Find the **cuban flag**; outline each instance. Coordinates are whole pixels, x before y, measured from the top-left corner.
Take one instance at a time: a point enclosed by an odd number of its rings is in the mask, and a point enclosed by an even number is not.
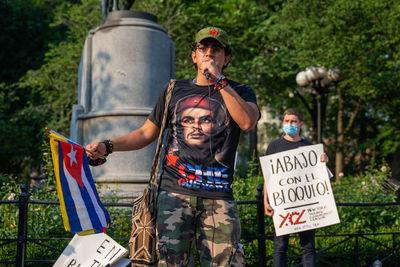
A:
[[[60,202],[60,206],[65,229],[73,233],[94,229],[95,232],[103,232],[109,221],[109,214],[102,204],[96,189],[89,167],[87,156],[83,147],[55,132],[50,129],[50,142],[53,162],[57,185],[57,190]]]

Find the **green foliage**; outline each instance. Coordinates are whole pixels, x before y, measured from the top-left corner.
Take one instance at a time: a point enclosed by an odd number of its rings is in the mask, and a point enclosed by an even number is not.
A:
[[[233,51],[232,61],[225,73],[232,78],[249,84],[256,90],[260,106],[268,106],[272,115],[278,115],[288,107],[298,107],[303,110],[306,116],[306,121],[310,121],[310,116],[298,97],[289,99],[288,95],[296,86],[295,77],[298,72],[311,65],[323,65],[328,68],[340,68],[342,72],[342,80],[338,85],[345,100],[344,120],[345,126],[359,101],[362,103],[358,118],[346,136],[346,146],[340,147],[334,142],[337,136],[337,91],[331,90],[324,126],[324,136],[333,141],[326,144],[332,156],[337,149],[345,152],[349,163],[345,170],[353,173],[360,171],[360,166],[352,164],[356,156],[375,147],[379,162],[386,158],[389,162],[391,154],[400,143],[398,128],[398,117],[394,112],[399,109],[399,49],[400,43],[399,32],[399,3],[389,0],[376,2],[372,0],[356,1],[278,1],[222,1],[218,2],[200,1],[138,1],[134,7],[157,15],[160,24],[167,29],[176,45],[176,78],[183,78],[194,76],[194,68],[187,68],[192,65],[189,56],[189,45],[198,29],[207,25],[221,26],[229,33]],[[304,94],[305,99],[312,104],[312,95]],[[268,130],[274,128],[268,124]],[[365,157],[361,160],[370,160]]]
[[[361,102],[361,107],[354,125],[347,130],[344,147],[335,146],[335,142],[329,142],[329,151],[341,150],[349,157],[348,171],[353,172],[358,166],[353,166],[354,158],[360,152],[364,153],[372,147],[378,150],[377,160],[381,161],[392,153],[399,144],[398,116],[392,112],[399,109],[399,52],[400,43],[399,32],[400,26],[399,13],[400,3],[391,0],[379,1],[368,0],[350,1],[305,1],[293,0],[285,3],[281,9],[269,18],[269,27],[264,28],[269,48],[258,71],[262,73],[262,83],[270,86],[258,88],[260,102],[267,104],[273,109],[281,111],[290,106],[300,107],[303,111],[307,111],[298,98],[288,99],[288,93],[296,87],[295,78],[296,74],[307,67],[322,65],[328,68],[339,68],[343,74],[336,90],[331,90],[327,105],[327,116],[324,122],[324,135],[327,139],[335,140],[337,136],[338,94],[344,99],[344,125],[346,126],[350,118],[356,111],[356,106]],[[312,95],[305,93],[304,97],[312,104]]]
[[[26,180],[32,171],[40,169],[40,149],[43,139],[44,128],[49,127],[60,132],[68,133],[69,129],[72,105],[77,103],[77,76],[81,53],[85,38],[89,30],[97,26],[101,19],[99,2],[94,0],[81,3],[74,1],[38,1],[15,1],[12,5],[7,2],[9,8],[17,10],[12,18],[17,22],[10,31],[9,36],[20,36],[29,39],[18,42],[21,47],[19,54],[8,52],[7,56],[16,54],[25,58],[25,54],[29,55],[25,63],[20,60],[14,59],[14,64],[9,64],[24,72],[15,72],[13,68],[6,67],[2,69],[15,73],[17,79],[22,74],[26,74],[16,83],[1,83],[0,104],[0,138],[5,145],[0,154],[0,171],[4,173],[16,174]],[[29,49],[33,49],[36,53],[30,53]],[[23,64],[24,68],[19,68],[19,64]],[[32,20],[24,20],[25,16]],[[17,50],[20,47],[12,47]]]
[[[318,229],[317,235],[370,233],[371,234],[398,232],[400,226],[398,216],[400,210],[398,205],[391,205],[389,206],[365,206],[361,207],[345,206],[338,206],[339,217],[341,221],[340,224]],[[390,176],[390,170],[385,164],[380,167],[369,166],[368,171],[361,175],[357,176],[345,176],[341,184],[333,184],[332,186],[337,203],[392,203],[397,201],[396,193],[391,188],[388,183]],[[385,235],[369,235],[365,236],[370,239],[358,238],[358,245],[363,251],[376,252],[382,252],[387,249],[383,246],[391,247],[393,244],[393,237],[390,233]],[[356,245],[355,237],[340,245],[329,250],[328,253],[352,253]],[[327,247],[345,238],[342,237],[329,238],[316,238],[317,247]],[[360,261],[360,266],[371,266],[373,261],[378,257],[373,255],[363,255]],[[355,262],[351,259],[341,258],[338,257],[334,262],[342,266],[346,266]],[[388,266],[394,264],[393,259],[389,259],[384,264]]]
[[[72,238],[72,234],[65,231],[61,215],[61,211],[59,205],[40,204],[29,204],[28,209],[27,226],[28,238]],[[41,148],[41,152],[43,156],[43,170],[47,174],[47,178],[40,186],[30,189],[30,200],[35,200],[58,201],[58,196],[56,190],[56,185],[49,143],[47,142]],[[110,217],[110,222],[106,233],[125,246],[130,235],[131,225],[131,208],[117,207],[107,207]],[[0,204],[0,238],[17,238],[18,228],[18,203],[13,204]],[[13,176],[7,177],[0,174],[0,200],[17,200],[20,193],[20,185],[17,180]],[[26,259],[58,259],[60,252],[28,241],[26,251]],[[0,247],[1,260],[15,260],[16,254],[16,242]],[[69,240],[41,240],[40,243],[52,246],[62,250],[67,246]],[[101,197],[102,203],[117,203],[118,199],[112,196],[107,197]],[[40,266],[38,265],[26,265],[29,266]],[[99,191],[101,187],[97,186]]]
[[[71,4],[66,2],[58,6],[55,12],[55,19],[51,26],[68,25],[67,38],[56,45],[51,45],[49,50],[45,55],[45,62],[40,69],[30,71],[20,81],[19,86],[33,91],[37,97],[36,101],[31,103],[31,106],[41,110],[42,116],[46,116],[47,125],[55,130],[63,132],[68,132],[72,107],[73,104],[77,103],[77,76],[81,53],[85,39],[90,29],[94,28],[100,23],[100,8],[97,1],[85,1],[81,4]]]
[[[329,68],[337,67],[341,69],[343,78],[339,86],[345,100],[345,123],[353,112],[359,100],[362,104],[358,119],[346,137],[347,147],[335,147],[335,143],[330,143],[329,150],[342,149],[350,159],[374,146],[378,160],[388,157],[400,143],[398,128],[398,117],[395,112],[399,107],[399,23],[400,5],[395,0],[375,1],[371,0],[355,1],[326,1],[306,2],[297,0],[285,1],[247,1],[239,0],[211,1],[144,0],[136,1],[133,8],[156,14],[160,24],[166,29],[175,43],[176,53],[176,79],[195,76],[195,70],[189,57],[189,45],[197,31],[204,26],[213,25],[223,27],[229,34],[233,51],[232,62],[226,70],[226,75],[233,79],[250,84],[257,92],[260,106],[267,105],[272,114],[281,114],[282,110],[290,106],[303,107],[298,98],[287,98],[288,94],[295,86],[295,74],[309,65],[323,65]],[[51,1],[47,0],[13,1],[1,0],[5,19],[0,20],[4,33],[0,43],[8,49],[12,47],[13,51],[3,49],[0,58],[13,59],[2,68],[5,78],[0,79],[1,88],[0,99],[0,138],[7,141],[7,149],[0,153],[0,170],[5,173],[19,174],[26,177],[40,165],[38,144],[42,143],[42,132],[45,125],[61,132],[68,133],[72,105],[77,102],[77,73],[84,41],[89,31],[99,25],[101,19],[100,4],[97,0],[83,1]],[[328,105],[324,136],[332,140],[336,138],[336,119],[337,113],[336,92],[332,90]],[[4,164],[8,158],[11,164]],[[350,172],[353,166],[348,164]]]
[[[36,204],[29,204],[28,209],[28,238],[72,238],[72,234],[64,230],[60,209],[58,205]],[[111,220],[106,233],[126,247],[130,233],[131,225],[130,221],[131,215],[131,208],[122,208],[108,207],[107,209],[110,214]],[[17,238],[18,228],[18,204],[1,204],[0,209],[0,238]],[[58,259],[60,252],[39,245],[28,241],[26,251],[26,259]],[[30,200],[58,200],[57,194],[53,186],[49,184],[30,192]],[[18,199],[19,191],[19,185],[14,181],[0,184],[0,200],[9,200]],[[14,242],[0,247],[1,260],[15,260],[16,254],[16,243]],[[69,240],[41,240],[40,243],[52,246],[62,250],[67,246]],[[117,201],[114,199],[102,199],[104,203],[109,201],[113,203]],[[47,266],[46,264],[41,266]]]
[[[0,47],[1,45],[0,58],[1,65],[0,72],[0,82],[16,82],[27,70],[38,67],[42,64],[43,54],[47,47],[48,43],[56,41],[63,33],[62,28],[50,28],[49,24],[52,18],[52,14],[50,11],[50,7],[40,6],[32,0],[0,0],[0,25],[2,29],[2,34],[0,38]]]
[[[258,67],[254,64],[265,64],[260,62],[254,63],[254,57],[263,53],[262,46],[265,37],[260,26],[268,18],[271,13],[271,8],[278,9],[283,1],[245,1],[241,0],[231,1],[179,1],[175,0],[167,1],[162,1],[153,0],[149,1],[140,1],[134,6],[139,9],[155,14],[158,18],[159,24],[166,28],[172,39],[175,43],[176,55],[175,59],[176,77],[178,79],[195,76],[195,68],[188,67],[193,65],[191,59],[188,57],[190,50],[189,44],[194,41],[194,36],[199,29],[211,25],[220,27],[228,32],[233,52],[232,62],[226,70],[226,74],[233,79],[256,86],[254,85],[258,79],[257,74],[252,71]]]
[[[235,177],[233,187],[235,200],[240,201],[255,200],[258,192],[257,187],[263,186],[264,181],[262,176],[253,174],[259,170],[259,163],[250,161],[249,164],[249,170],[245,177]],[[242,204],[238,206],[239,213],[242,229],[242,242],[249,237],[255,237],[258,235],[257,218],[257,206],[254,204]],[[254,240],[243,243],[246,257],[246,266],[256,266],[258,261],[258,244],[257,240]],[[274,230],[271,218],[264,218],[266,228],[265,231],[266,235],[272,236]],[[267,251],[272,251],[273,247],[273,242],[267,242],[266,245]]]
[[[140,0],[135,2],[134,8],[155,14],[176,45],[176,79],[195,76],[195,70],[189,57],[189,45],[197,31],[204,26],[212,25],[224,28],[229,34],[233,50],[233,60],[225,72],[231,78],[249,84],[256,90],[261,107],[267,105],[273,114],[281,114],[282,110],[290,106],[302,107],[298,98],[287,98],[288,94],[295,86],[295,74],[309,65],[323,65],[328,68],[338,67],[343,71],[338,91],[331,91],[328,107],[324,135],[332,140],[336,138],[337,94],[341,89],[345,102],[345,123],[350,119],[358,100],[362,103],[358,118],[346,137],[346,147],[341,148],[349,157],[348,172],[353,173],[352,158],[362,151],[372,150],[371,158],[380,163],[394,151],[400,142],[398,111],[400,106],[399,76],[400,40],[400,5],[398,1],[384,0],[331,1],[231,0],[218,1],[198,0],[185,1],[171,0]],[[100,24],[101,17],[100,6],[97,0],[82,1],[40,0],[0,0],[0,24],[2,28],[0,60],[2,67],[0,73],[0,139],[3,145],[0,155],[0,173],[19,174],[19,177],[29,177],[30,172],[42,164],[50,182],[43,189],[34,192],[33,198],[57,200],[54,189],[54,178],[47,148],[41,148],[44,127],[47,126],[67,135],[72,107],[77,101],[77,73],[84,41],[89,31]],[[350,231],[394,231],[398,226],[397,207],[378,207],[366,208],[339,207],[342,223],[319,230],[318,233],[344,233]],[[372,169],[362,175],[345,177],[342,185],[333,185],[337,202],[379,202],[394,201],[394,195],[383,188],[388,173]],[[57,207],[53,206],[47,208],[37,205],[31,205],[30,230],[35,234],[52,237],[65,235]],[[249,171],[242,169],[234,184],[236,200],[255,199],[257,186],[264,180],[257,172],[257,164],[249,162]],[[130,217],[130,210],[109,208],[112,218],[110,229],[113,237],[129,237],[130,225],[127,221]],[[16,234],[16,207],[11,205],[1,205],[1,220],[0,234],[8,237]],[[256,211],[253,205],[239,205],[244,235],[256,234]],[[12,193],[19,194],[15,176],[0,175],[1,189],[0,193],[1,199],[7,199]],[[246,244],[246,254],[257,257],[256,242]],[[273,234],[271,219],[266,217],[266,234]],[[47,229],[41,218],[49,218],[53,225]],[[45,252],[35,253],[36,245],[29,249],[31,257]],[[267,242],[267,250],[271,251],[271,242]],[[0,249],[10,249],[7,253],[14,250],[7,246]],[[41,156],[43,152],[47,153],[42,161]],[[352,250],[351,246],[340,249]],[[274,132],[271,125],[267,130]],[[321,241],[320,246],[327,244]]]
[[[399,222],[398,215],[400,209],[396,206],[370,207],[358,207],[338,206],[341,223],[327,227],[318,229],[316,238],[317,250],[327,247],[343,239],[343,237],[318,237],[326,235],[332,235],[366,233],[377,233],[398,232]],[[343,178],[343,184],[332,184],[336,202],[341,203],[380,203],[396,201],[396,195],[388,186],[387,182],[390,177],[390,171],[387,166],[371,167],[365,174],[358,176],[348,176]],[[35,238],[52,238],[63,237],[72,238],[71,233],[65,232],[62,222],[59,205],[48,205],[30,204],[28,214],[28,237]],[[106,233],[123,245],[127,245],[127,240],[130,234],[131,224],[131,208],[123,208],[107,207],[111,217],[111,222]],[[253,175],[258,168],[257,163],[251,163],[249,173],[244,177],[235,177],[234,192],[236,200],[241,201],[255,200],[257,195],[257,186],[263,185],[263,177],[259,175]],[[2,205],[0,207],[0,238],[16,238],[18,225],[18,209],[17,204]],[[242,229],[242,238],[257,236],[256,205],[242,204],[238,206]],[[51,173],[48,182],[40,188],[31,192],[31,199],[50,200],[58,200],[54,187],[54,178]],[[0,180],[9,180],[13,182],[1,182],[0,187],[0,200],[17,199],[19,194],[19,186],[12,177],[2,177]],[[27,258],[32,259],[57,258],[60,253],[28,242]],[[244,242],[245,253],[247,258],[247,266],[256,266],[259,258],[257,240]],[[265,217],[265,226],[267,257],[272,255],[273,245],[272,236],[274,232],[272,218]],[[354,238],[338,246],[332,248],[326,253],[350,253],[354,251],[355,240]],[[0,247],[0,253],[2,260],[7,259],[11,260],[15,259],[16,247],[14,243]],[[361,238],[359,242],[360,250],[367,251],[383,252],[384,248]],[[300,255],[300,251],[294,247],[300,247],[298,238],[291,238],[288,256]],[[391,247],[391,235],[383,236],[366,236],[369,238]],[[41,241],[63,250],[69,241]],[[347,257],[341,258],[337,257],[333,262],[342,266],[350,264],[352,260]],[[370,265],[374,259],[367,256],[361,257],[362,265]],[[116,198],[102,198],[103,202],[116,202]],[[299,259],[291,259],[291,265],[299,263]],[[45,162],[51,159],[45,155]],[[3,255],[7,255],[5,259]]]
[[[359,176],[346,176],[341,184],[335,184],[333,187],[336,202],[343,203],[373,203],[396,202],[397,198],[396,193],[389,189],[388,178],[390,178],[390,169],[384,165],[380,169],[376,168],[372,168]],[[399,210],[398,206],[393,206],[379,207],[338,207],[341,220],[340,228],[342,233],[348,232],[350,230],[353,232],[378,232],[397,231],[399,225],[398,214]],[[332,231],[336,228],[332,226]]]
[[[0,171],[7,173],[17,173],[27,177],[31,162],[38,165],[38,146],[30,145],[40,143],[41,137],[37,130],[38,124],[45,119],[37,110],[32,110],[26,106],[33,96],[31,92],[20,88],[14,84],[27,70],[40,67],[43,62],[44,54],[49,43],[55,42],[64,35],[63,27],[48,27],[52,17],[49,7],[41,6],[31,1],[15,0],[17,1],[0,0],[0,25],[2,29],[2,35],[0,39],[0,44],[2,48],[0,52],[0,140],[4,145],[0,153]]]
[[[318,236],[347,234],[367,233],[371,234],[397,232],[400,225],[398,214],[400,211],[398,205],[393,205],[389,206],[365,207],[343,206],[338,206],[339,217],[341,221],[339,224],[317,229],[316,247],[318,251],[346,238],[342,236],[332,237],[320,237]],[[358,176],[345,176],[341,184],[332,184],[332,188],[334,193],[336,203],[391,203],[397,201],[396,195],[388,183],[390,176],[390,169],[385,165],[380,166],[369,166],[368,170],[363,174]],[[257,163],[250,163],[248,175],[244,177],[236,177],[234,183],[235,198],[239,201],[244,200],[255,200],[257,192],[256,187],[263,184],[263,178],[259,175],[254,175],[251,173],[258,173],[253,169],[257,167]],[[256,209],[255,205],[246,205],[238,206],[242,228],[242,237],[257,235],[257,230]],[[273,223],[271,218],[266,216],[265,221],[265,233],[267,237],[266,246],[267,256],[272,256],[273,246],[272,237],[274,233]],[[333,248],[324,253],[353,253],[355,246],[355,238]],[[385,248],[360,237],[359,242],[360,250],[364,251],[383,252]],[[258,259],[257,241],[252,241],[244,244],[246,257]],[[289,256],[301,255],[299,238],[291,238],[288,253]],[[370,236],[367,237],[388,246],[392,246],[392,236],[390,235]],[[346,257],[338,258],[328,260],[340,266],[347,266],[353,262],[352,258]],[[369,256],[361,256],[362,266],[369,266],[377,258]],[[301,259],[291,258],[289,265],[291,266],[300,263]],[[257,260],[248,260],[247,264],[254,267],[257,263]],[[269,262],[268,265],[273,263]]]

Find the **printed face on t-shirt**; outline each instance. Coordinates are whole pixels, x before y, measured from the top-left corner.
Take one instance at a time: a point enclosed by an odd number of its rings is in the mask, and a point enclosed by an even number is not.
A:
[[[213,114],[209,109],[197,108],[188,108],[182,112],[181,119],[181,124],[184,128],[183,134],[186,142],[190,145],[196,145],[198,146],[203,144],[209,137],[211,133],[213,122],[212,124],[213,119],[212,118]]]
[[[192,166],[201,166],[206,169],[213,164],[213,161],[229,158],[225,153],[229,147],[223,146],[229,136],[228,127],[228,120],[226,108],[217,100],[205,95],[192,94],[180,98],[174,105],[173,116],[172,121],[173,125],[172,140],[169,152],[171,155],[178,156],[181,161]]]
[[[212,198],[232,198],[232,183],[234,170],[235,154],[240,135],[240,128],[231,117],[219,92],[209,90],[208,86],[201,86],[194,84],[192,79],[178,81],[171,99],[167,114],[168,122],[168,134],[166,139],[165,156],[163,163],[163,170],[161,178],[161,188],[167,189],[173,192],[179,192]],[[150,116],[150,120],[159,125],[164,117],[165,95],[162,94],[155,108]],[[232,82],[231,87],[246,101],[255,102],[255,96],[250,87]]]

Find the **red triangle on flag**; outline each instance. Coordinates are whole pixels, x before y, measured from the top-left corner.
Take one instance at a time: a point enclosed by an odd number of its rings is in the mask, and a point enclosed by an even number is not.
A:
[[[74,178],[81,188],[82,190],[84,187],[82,180],[81,172],[82,168],[82,162],[84,151],[84,150],[81,146],[63,142],[59,141],[60,142],[63,155],[64,166],[72,177]]]

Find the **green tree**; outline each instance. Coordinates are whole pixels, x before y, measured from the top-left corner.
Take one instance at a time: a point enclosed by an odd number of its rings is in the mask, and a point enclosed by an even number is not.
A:
[[[45,126],[49,127],[67,134],[72,106],[76,101],[78,67],[84,40],[90,30],[99,25],[101,20],[100,5],[97,1],[57,1],[57,5],[45,0],[31,1],[42,8],[44,13],[49,12],[48,7],[54,8],[45,25],[50,28],[61,27],[65,30],[65,34],[55,42],[49,42],[47,51],[42,58],[42,65],[30,69],[14,87],[9,89],[10,94],[7,99],[14,97],[13,102],[20,106],[9,114],[0,114],[5,121],[11,116],[15,118],[12,126],[5,124],[4,128],[9,127],[8,135],[17,137],[10,143],[8,151],[15,151],[15,155],[11,157],[15,163],[11,169],[6,166],[1,170],[8,172],[21,166],[21,160],[16,159],[18,155],[22,157],[29,163],[35,158],[39,158],[39,150],[34,148],[43,141],[41,135]],[[202,27],[209,25],[221,26],[230,33],[232,45],[234,52],[234,58],[228,70],[229,77],[246,82],[252,81],[251,72],[244,69],[251,63],[253,54],[258,53],[258,40],[252,36],[252,30],[257,31],[258,24],[268,16],[268,5],[262,1],[225,1],[221,2],[201,1],[136,1],[134,8],[152,13],[158,17],[159,23],[167,29],[176,45],[176,78],[191,77],[195,72],[189,57],[189,45],[197,31]],[[9,101],[5,100],[0,102],[10,110]],[[273,7],[279,7],[280,1],[273,1]],[[19,97],[15,92],[20,92],[24,99]],[[244,42],[248,43],[247,47],[243,46]],[[18,142],[16,140],[27,140]]]
[[[295,0],[286,2],[281,11],[276,12],[270,21],[270,25],[266,30],[271,51],[265,58],[266,65],[261,67],[265,78],[264,82],[272,86],[268,88],[261,88],[260,94],[266,103],[270,102],[275,103],[283,98],[279,103],[282,108],[295,104],[302,106],[297,99],[287,99],[287,95],[295,86],[295,74],[311,65],[320,65],[330,68],[340,68],[342,73],[342,80],[332,93],[327,106],[327,115],[325,123],[325,140],[333,141],[332,149],[336,155],[335,168],[336,178],[339,179],[338,174],[344,170],[345,155],[350,155],[345,159],[350,162],[361,151],[369,151],[372,142],[379,151],[375,156],[382,158],[394,150],[384,151],[377,147],[385,144],[398,145],[398,137],[394,134],[398,128],[393,123],[397,120],[388,109],[398,107],[399,61],[398,53],[400,42],[399,35],[399,3],[395,1],[375,1],[371,0],[347,1],[304,1]],[[366,136],[359,137],[362,124],[365,129]],[[381,128],[387,129],[384,141]],[[388,101],[383,103],[382,98]]]
[[[55,43],[64,36],[64,27],[53,27],[49,25],[53,18],[51,9],[61,1],[51,1],[46,4],[39,1],[21,0],[0,0],[0,24],[2,31],[0,38],[0,44],[1,48],[0,54],[0,140],[3,145],[0,154],[0,171],[6,173],[18,173],[27,176],[29,172],[21,170],[28,170],[33,159],[39,160],[40,143],[41,137],[36,130],[41,116],[29,109],[28,103],[32,101],[33,96],[31,91],[21,88],[15,83],[30,69],[39,68],[43,63],[44,55],[50,43]]]
[[[352,163],[354,157],[361,155],[367,161],[374,158],[379,161],[388,156],[399,145],[398,119],[395,113],[399,106],[399,14],[399,4],[395,1],[384,0],[376,2],[372,0],[344,1],[302,1],[296,0],[254,1],[235,0],[215,1],[140,0],[135,2],[133,9],[147,11],[157,16],[160,24],[167,30],[176,46],[176,79],[191,77],[195,72],[189,57],[189,45],[198,29],[209,25],[220,26],[229,32],[233,50],[233,58],[226,73],[230,78],[250,84],[257,92],[260,106],[268,106],[272,114],[279,114],[288,106],[301,106],[299,99],[286,97],[295,86],[295,75],[309,65],[323,65],[328,68],[341,68],[343,78],[336,90],[332,92],[328,101],[325,124],[325,137],[330,150],[336,152],[336,174],[343,170],[345,160]],[[15,59],[12,66],[22,64],[26,69],[15,67],[19,73],[6,70],[0,74],[11,78],[1,80],[0,105],[0,136],[7,149],[1,152],[1,172],[15,172],[40,157],[39,145],[42,141],[42,130],[47,126],[68,135],[72,106],[76,101],[78,67],[84,41],[89,31],[100,24],[101,14],[99,1],[52,1],[48,0],[12,1],[1,0],[5,17],[20,13],[14,20],[20,22],[11,25],[32,25],[38,27],[30,41],[43,49],[32,49],[27,45],[18,48],[22,55],[23,47],[32,52],[25,55],[32,55],[29,60],[23,56]],[[10,34],[4,35],[5,45],[19,32],[6,25],[9,20],[0,20]],[[33,11],[40,15],[25,14],[30,6]],[[35,24],[37,17],[41,23]],[[16,73],[14,78],[9,73]]]
[[[0,81],[1,86],[0,99],[0,137],[4,147],[0,153],[0,171],[6,173],[17,174],[21,177],[28,178],[31,171],[39,168],[41,145],[43,141],[43,133],[45,126],[50,127],[68,134],[70,116],[73,104],[77,102],[77,75],[81,52],[85,38],[89,30],[99,25],[101,17],[99,1],[60,1],[37,0],[25,1],[17,1],[4,1],[0,2],[5,7],[4,11],[6,34],[0,39],[8,49],[0,55],[8,60],[7,55],[12,61],[11,67],[3,66],[0,76],[5,80]],[[9,48],[7,42],[14,42],[16,46]],[[16,74],[11,77],[10,73]]]
[[[57,41],[63,34],[62,29],[48,26],[52,19],[51,6],[46,7],[32,0],[0,0],[0,25],[2,29],[2,33],[0,37],[0,45],[2,48],[0,52],[0,81],[7,83],[15,82],[30,69],[37,68],[43,63],[43,57],[49,43]]]

